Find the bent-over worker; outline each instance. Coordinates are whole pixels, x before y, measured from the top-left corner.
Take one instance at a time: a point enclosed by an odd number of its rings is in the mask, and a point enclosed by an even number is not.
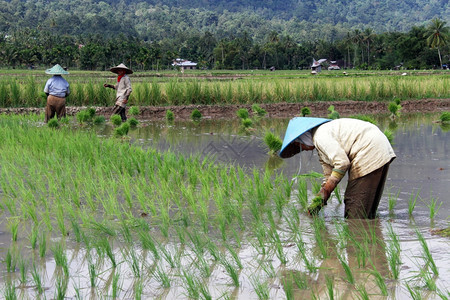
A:
[[[361,120],[345,118],[333,120],[318,118],[300,117],[290,120],[279,156],[283,158],[288,158],[298,153],[302,150],[310,151],[316,148],[325,178],[319,193],[322,203],[317,209],[310,210],[309,214],[317,214],[324,205],[337,185],[348,171],[348,182],[344,197],[345,209],[345,217],[358,219],[365,218],[372,219],[376,217],[376,213],[383,191],[390,163],[394,160],[396,156],[387,138],[376,125]]]

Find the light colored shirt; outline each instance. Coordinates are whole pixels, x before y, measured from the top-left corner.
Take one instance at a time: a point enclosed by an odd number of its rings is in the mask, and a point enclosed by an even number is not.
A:
[[[126,103],[123,101],[127,100],[132,91],[130,78],[126,75],[124,75],[120,80],[114,87],[116,91],[116,101],[115,105],[118,105],[122,107],[126,107]]]
[[[313,137],[314,145],[318,152],[320,162],[323,168],[326,179],[334,172],[343,175],[348,171],[350,180],[356,179],[366,175],[380,168],[393,160],[396,156],[386,136],[376,125],[357,119],[342,118],[330,121],[319,126],[313,133]]]
[[[71,93],[70,92],[69,84],[62,76],[58,75],[54,75],[54,76],[47,80],[46,84],[44,88],[44,92],[49,94],[60,98],[64,98]]]

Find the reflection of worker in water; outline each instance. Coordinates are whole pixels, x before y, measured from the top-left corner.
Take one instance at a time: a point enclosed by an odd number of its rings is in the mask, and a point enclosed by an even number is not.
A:
[[[348,171],[348,184],[344,195],[345,211],[345,218],[375,218],[378,205],[382,195],[390,163],[396,156],[387,138],[379,128],[371,123],[355,119],[339,119],[335,120],[316,118],[299,117],[290,120],[279,156],[287,159],[303,150],[310,151],[317,148],[320,162],[323,168],[325,180],[319,193],[321,204],[316,208],[310,210],[310,214],[317,214],[329,198],[334,189]]]
[[[125,111],[126,111],[126,104],[128,103],[128,99],[132,91],[130,78],[126,75],[134,72],[123,64],[119,64],[119,65],[110,69],[111,72],[118,74],[117,81],[116,85],[104,84],[104,87],[111,88],[116,90],[116,99],[115,106],[112,113],[120,115],[122,122],[125,122],[127,119]]]
[[[321,231],[321,237],[322,241],[326,246],[327,255],[317,267],[317,273],[311,273],[295,270],[285,270],[283,275],[286,280],[293,280],[292,285],[296,285],[294,278],[301,278],[307,281],[307,289],[303,290],[299,290],[294,293],[294,299],[330,299],[329,291],[326,283],[328,278],[333,281],[334,297],[340,299],[353,299],[357,298],[355,286],[362,287],[366,290],[375,293],[379,289],[373,273],[375,270],[380,274],[382,278],[390,278],[390,273],[389,266],[386,254],[386,247],[379,220],[354,219],[345,221],[348,231],[344,245],[345,248],[341,248],[342,244],[337,241],[343,238],[331,235],[332,230],[322,229],[316,229]],[[355,284],[349,286],[347,275],[338,256],[347,263],[351,271]],[[318,249],[313,248],[312,253],[321,253]],[[315,244],[307,242],[308,245]]]
[[[57,64],[50,69],[48,69],[44,72],[47,74],[54,75],[45,83],[44,91],[47,96],[47,102],[45,110],[45,121],[46,123],[56,115],[58,119],[62,118],[66,116],[66,98],[70,93],[69,83],[65,80],[62,76],[70,73],[65,70],[58,64]]]

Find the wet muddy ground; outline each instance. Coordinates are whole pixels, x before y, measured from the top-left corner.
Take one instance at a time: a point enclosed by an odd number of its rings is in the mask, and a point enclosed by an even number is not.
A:
[[[313,273],[305,272],[305,265],[299,254],[298,244],[291,237],[292,232],[286,220],[280,220],[277,228],[283,243],[283,250],[288,262],[284,265],[273,251],[262,255],[243,231],[240,236],[241,244],[237,253],[244,267],[238,273],[240,285],[234,287],[224,267],[205,254],[211,273],[204,281],[209,289],[213,299],[260,299],[255,289],[259,282],[266,284],[270,299],[286,299],[286,287],[289,283],[296,284],[294,278],[305,278],[309,287],[305,290],[294,288],[293,299],[312,299],[311,290],[318,299],[330,299],[330,281],[336,299],[354,299],[361,295],[356,291],[363,286],[371,299],[412,299],[406,284],[421,287],[419,292],[425,299],[441,299],[437,293],[428,289],[419,275],[424,268],[423,252],[417,237],[416,230],[423,234],[439,270],[439,275],[431,276],[439,291],[447,295],[450,284],[450,264],[449,239],[432,234],[438,229],[448,227],[450,204],[448,197],[450,182],[450,133],[434,122],[439,114],[405,116],[393,123],[389,118],[375,116],[381,129],[390,128],[395,132],[394,147],[397,157],[390,169],[377,221],[367,225],[372,238],[378,242],[371,244],[369,252],[372,264],[360,266],[358,253],[349,242],[339,246],[342,242],[339,231],[344,207],[335,197],[323,211],[325,229],[323,238],[330,252],[328,258],[323,258],[315,241],[313,220],[304,215],[299,216],[305,244],[308,245],[308,254],[318,269]],[[267,147],[263,143],[264,129],[268,129],[282,137],[293,109],[300,110],[302,106],[293,107],[286,105],[273,112],[268,109],[269,115],[256,125],[254,130],[244,131],[237,120],[215,120],[218,115],[235,118],[237,107],[220,107],[210,111],[200,123],[177,121],[173,124],[142,117],[140,125],[129,133],[131,143],[144,147],[154,147],[188,155],[197,153],[215,156],[218,162],[227,164],[234,163],[248,168],[271,169],[275,173],[292,178],[299,174],[321,170],[315,153],[307,153],[285,160],[269,156]],[[78,286],[83,299],[110,298],[111,281],[117,272],[121,273],[122,285],[119,299],[133,299],[138,280],[133,276],[132,265],[123,260],[119,270],[113,270],[106,264],[99,264],[99,282],[97,288],[91,288],[89,282],[89,271],[86,261],[86,250],[78,244],[69,243],[67,252],[71,273],[75,274],[66,294],[68,299],[76,299],[76,291]],[[156,265],[148,252],[138,249],[138,253],[146,265],[142,299],[177,299],[189,297],[181,279],[174,278],[171,288],[165,289],[149,271]],[[389,279],[391,271],[388,260],[392,239],[388,232],[391,227],[399,238],[401,250],[401,266],[398,280]],[[54,260],[50,258],[42,263],[47,298],[52,298],[55,294],[58,271]],[[170,241],[165,241],[166,247],[172,254],[181,253],[180,264],[186,267],[192,264],[195,250]],[[0,257],[4,260],[6,248],[10,245],[10,236],[4,223],[0,223]],[[355,283],[349,282],[335,249],[341,249],[350,267],[354,271]],[[384,276],[389,296],[382,296],[371,272],[375,268]],[[19,289],[24,299],[33,299],[38,296],[31,282],[29,287]],[[436,217],[430,219],[428,206],[433,199],[437,199],[441,205]],[[408,214],[408,200],[418,193],[420,197],[412,218]],[[112,127],[107,124],[94,128],[100,136],[112,136]],[[448,110],[448,101],[434,102],[433,111]],[[8,274],[2,269],[0,273],[0,286],[4,286]],[[189,117],[192,107],[180,108],[179,114]],[[168,274],[176,273],[168,264],[161,264]],[[355,114],[355,104],[348,103],[348,114]],[[330,102],[325,102],[319,115],[325,115]],[[153,114],[158,119],[164,118],[166,111]],[[115,252],[118,260],[122,260],[118,244]],[[392,210],[388,207],[393,198],[396,202]],[[292,205],[295,205],[295,187],[292,196]],[[342,107],[337,108],[343,116],[346,110]],[[340,185],[343,194],[346,179]],[[378,106],[379,111],[385,111],[384,107]]]

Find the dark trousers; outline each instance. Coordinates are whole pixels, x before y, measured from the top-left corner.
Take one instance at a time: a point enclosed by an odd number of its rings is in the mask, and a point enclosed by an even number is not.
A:
[[[46,123],[55,116],[56,113],[58,119],[59,119],[66,116],[66,108],[65,106],[66,102],[65,98],[60,98],[55,96],[49,95],[47,98],[47,104],[45,110],[45,121]]]
[[[120,105],[115,105],[115,107],[113,109],[113,113],[116,114],[120,115],[120,116],[122,120],[122,122],[123,122],[127,121],[126,112],[126,108],[124,107],[118,106]]]
[[[376,213],[383,191],[390,163],[387,163],[386,165],[362,177],[352,180],[348,182],[344,197],[345,209],[345,217],[351,219],[373,219],[376,217]]]

